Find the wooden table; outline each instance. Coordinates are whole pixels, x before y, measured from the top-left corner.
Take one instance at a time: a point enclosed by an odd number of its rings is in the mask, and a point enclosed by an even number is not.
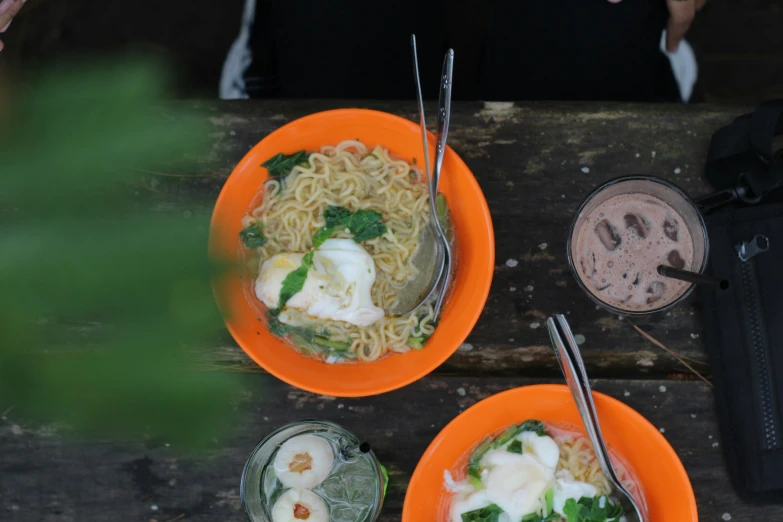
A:
[[[17,424],[11,411],[0,422],[0,519],[19,522],[242,521],[238,484],[245,459],[258,441],[273,428],[300,418],[324,418],[338,423],[372,442],[379,459],[389,467],[391,481],[382,521],[399,520],[407,483],[423,450],[444,425],[470,405],[499,391],[527,384],[562,381],[542,323],[551,313],[566,313],[576,334],[584,335],[583,353],[596,388],[630,405],[661,429],[682,459],[695,489],[701,520],[783,520],[783,506],[747,506],[733,491],[725,468],[712,391],[672,357],[639,335],[627,321],[598,309],[580,291],[569,272],[564,251],[567,226],[580,200],[599,182],[623,174],[652,174],[671,179],[695,196],[709,191],[701,175],[711,133],[746,111],[743,107],[583,104],[455,103],[449,142],[476,175],[492,210],[497,245],[495,277],[485,310],[467,342],[435,373],[399,391],[367,399],[337,399],[310,394],[283,384],[256,367],[226,333],[207,362],[219,371],[242,371],[243,392],[229,406],[242,411],[241,422],[207,454],[193,457],[161,441],[117,443],[98,440],[67,442],[56,426]],[[311,112],[346,106],[365,106],[416,119],[413,102],[226,102],[191,103],[210,122],[210,145],[189,173],[168,172],[150,176],[138,199],[140,212],[202,213],[208,215],[225,179],[250,147],[280,125]],[[671,311],[636,323],[672,350],[695,359],[706,360],[698,295]]]

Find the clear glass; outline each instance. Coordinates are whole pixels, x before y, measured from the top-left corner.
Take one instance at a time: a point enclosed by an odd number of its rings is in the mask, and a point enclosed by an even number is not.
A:
[[[273,522],[271,514],[274,503],[286,489],[275,477],[273,463],[278,449],[287,440],[297,435],[312,434],[326,439],[334,450],[334,463],[329,476],[312,490],[323,499],[329,510],[329,522],[375,522],[380,515],[386,484],[383,469],[373,452],[359,453],[351,457],[346,454],[345,449],[358,447],[361,441],[339,425],[327,421],[315,420],[303,420],[282,427],[271,433],[258,444],[251,454],[244,468],[240,489],[242,503],[247,519],[251,522]]]
[[[645,310],[633,310],[620,308],[604,301],[585,284],[575,264],[577,239],[582,228],[591,212],[597,207],[611,198],[619,195],[634,194],[650,195],[664,202],[677,212],[690,233],[693,243],[693,260],[689,269],[702,273],[706,267],[709,253],[709,241],[705,224],[702,216],[697,207],[684,191],[672,183],[663,179],[650,176],[637,175],[621,177],[611,180],[600,186],[587,196],[578,209],[570,226],[566,250],[569,265],[577,282],[583,291],[598,305],[616,314],[630,316],[644,316],[669,309],[683,300],[692,292],[694,285],[689,283],[679,296],[655,309]]]

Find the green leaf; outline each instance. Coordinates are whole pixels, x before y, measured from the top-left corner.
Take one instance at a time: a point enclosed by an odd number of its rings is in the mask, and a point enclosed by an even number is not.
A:
[[[568,522],[584,522],[589,512],[583,505],[579,504],[573,499],[569,497],[564,504],[563,513],[566,517]]]
[[[240,231],[240,238],[247,248],[258,248],[264,246],[268,241],[263,232],[263,226],[259,221],[250,225],[246,228]]]
[[[469,460],[468,471],[468,475],[473,477],[480,478],[480,459],[492,448],[492,440],[487,438],[472,452]]]
[[[343,207],[328,206],[324,214],[326,225],[314,235],[313,242],[315,248],[319,245],[333,233],[343,228],[348,229],[353,236],[353,240],[358,243],[365,240],[381,236],[387,231],[387,227],[382,221],[382,215],[378,212],[371,210],[359,210],[353,213]]]
[[[484,486],[480,478],[470,475],[468,475],[468,480],[471,485],[476,491],[481,491],[484,487]]]
[[[511,426],[504,431],[493,443],[493,448],[498,448],[502,446],[508,442],[512,439],[522,430],[517,426]]]
[[[424,344],[425,338],[424,336],[420,336],[416,337],[409,337],[407,343],[408,346],[415,349],[420,350],[424,348]]]
[[[315,332],[309,328],[284,324],[278,319],[277,315],[272,313],[272,311],[267,311],[267,321],[270,332],[278,336],[283,337],[289,334],[295,335],[308,345],[313,343],[315,336]]]
[[[326,223],[326,227],[334,227],[339,225],[343,223],[346,219],[350,217],[351,213],[347,208],[341,207],[332,206],[328,206],[324,214],[325,221]]]
[[[556,513],[551,513],[547,516],[543,516],[536,513],[530,514],[523,516],[522,522],[549,522],[561,519],[560,518],[560,515]]]
[[[208,140],[204,118],[166,100],[165,65],[113,57],[103,63],[64,62],[32,78],[18,92],[9,84],[0,125],[0,283],[0,400],[15,407],[13,414],[34,422],[62,423],[92,438],[117,437],[126,442],[145,436],[179,445],[214,447],[213,438],[223,436],[232,423],[232,402],[237,396],[236,380],[229,373],[193,370],[202,359],[200,346],[212,346],[226,330],[210,290],[210,277],[234,265],[212,262],[204,255],[212,203],[182,188],[212,178],[209,168],[184,158],[202,158]]]
[[[498,522],[500,514],[505,513],[500,507],[495,504],[489,506],[461,514],[462,522]]]
[[[545,505],[544,514],[548,516],[553,511],[554,491],[551,487],[545,494]]]
[[[620,506],[612,503],[608,497],[603,496],[597,497],[582,497],[577,501],[571,498],[567,499],[563,510],[568,522],[604,522],[616,520],[622,515],[622,510]],[[600,507],[603,502],[604,507]]]
[[[306,151],[302,150],[290,155],[280,153],[274,156],[261,165],[267,169],[270,177],[278,180],[290,174],[294,167],[298,165],[305,166],[309,163],[308,161],[309,155]]]
[[[282,283],[277,310],[277,313],[282,310],[290,299],[297,293],[302,290],[306,280],[308,272],[312,264],[314,251],[310,251],[304,255],[301,265],[296,269],[288,273]]]
[[[381,498],[385,499],[389,483],[389,477],[388,472],[385,466],[381,465],[380,466],[381,472],[383,479],[384,483],[383,492],[383,497]]]
[[[545,426],[541,421],[532,419],[531,420],[527,420],[520,425],[520,431],[524,431],[535,432],[539,436],[548,436]]]
[[[359,210],[348,219],[347,226],[354,236],[354,242],[359,242],[381,236],[387,231],[387,227],[382,221],[382,215],[376,211],[370,210]]]
[[[327,348],[333,351],[342,352],[348,351],[351,347],[351,343],[347,342],[335,341],[319,336],[315,336],[313,340],[314,344],[322,347]]]
[[[507,452],[518,454],[522,454],[523,450],[521,441],[517,440],[515,440],[511,442],[507,448]]]

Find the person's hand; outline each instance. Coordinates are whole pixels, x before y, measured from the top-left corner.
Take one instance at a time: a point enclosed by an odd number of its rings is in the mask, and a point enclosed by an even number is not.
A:
[[[705,4],[707,0],[667,0],[667,4],[670,15],[666,30],[667,34],[666,43],[667,51],[671,53],[677,51],[680,43],[689,29],[697,11],[701,9]]]
[[[667,35],[666,47],[668,52],[675,52],[678,48],[681,41],[689,29],[697,11],[701,9],[706,4],[707,0],[666,0],[668,9],[670,14],[666,29]],[[619,3],[623,0],[607,0],[611,3]]]
[[[13,18],[20,10],[26,0],[0,0],[0,33],[4,33],[10,25]],[[4,45],[1,39],[0,42],[0,51],[2,51]]]

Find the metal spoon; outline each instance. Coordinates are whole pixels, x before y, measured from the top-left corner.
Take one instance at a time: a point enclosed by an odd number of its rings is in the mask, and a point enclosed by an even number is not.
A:
[[[628,522],[645,522],[641,512],[633,498],[620,481],[613,466],[601,432],[600,426],[590,386],[582,358],[567,321],[563,315],[556,315],[547,319],[547,326],[552,344],[563,374],[571,391],[602,471],[609,481],[611,490],[610,497],[619,503]]]
[[[395,315],[406,315],[416,310],[434,294],[445,269],[447,252],[444,246],[445,242],[439,239],[441,231],[435,210],[435,202],[433,194],[437,194],[437,187],[433,188],[434,180],[430,170],[429,151],[426,129],[424,107],[419,72],[415,35],[411,35],[411,41],[418,106],[424,153],[424,167],[426,178],[430,193],[431,213],[429,221],[421,233],[418,241],[419,245],[410,263],[418,269],[418,274],[407,282],[397,293],[398,299],[396,306],[386,312]]]
[[[446,145],[450,120],[451,100],[453,77],[453,69],[454,53],[453,49],[448,49],[444,60],[440,86],[438,120],[436,135],[436,156],[430,188],[431,215],[434,219],[439,238],[441,240],[446,253],[445,258],[445,266],[439,284],[438,296],[435,304],[433,316],[437,321],[448,289],[452,268],[452,252],[450,243],[445,234],[437,214],[436,200],[438,192],[438,187]]]

